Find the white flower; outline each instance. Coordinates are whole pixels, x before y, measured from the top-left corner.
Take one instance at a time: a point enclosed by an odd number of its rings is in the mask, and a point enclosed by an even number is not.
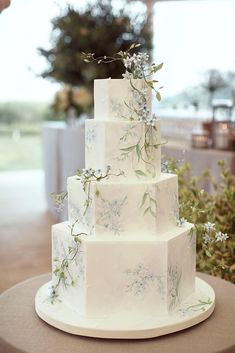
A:
[[[204,229],[209,232],[215,229],[215,224],[210,222],[208,222],[204,224]]]
[[[205,244],[211,243],[213,241],[211,237],[210,238],[209,234],[206,233],[203,238]]]
[[[127,71],[123,74],[122,73],[122,77],[125,79],[130,79],[128,80],[133,79],[133,74]]]
[[[102,171],[103,170],[99,169],[95,171],[95,177],[98,178],[102,177]]]
[[[123,63],[126,69],[130,70],[131,72],[132,77],[131,78],[143,78],[144,76],[144,72],[146,68],[146,66],[149,60],[149,55],[145,53],[140,53],[136,54],[133,54],[131,57],[129,53],[125,59],[123,59]],[[123,77],[128,78],[126,77],[130,78],[130,77],[128,73],[126,72]]]
[[[229,237],[227,234],[228,233],[217,232],[215,235],[215,240],[216,242],[221,241],[227,240]]]
[[[187,220],[186,219],[182,217],[183,218],[179,218],[177,221],[177,226],[182,227],[186,225]]]

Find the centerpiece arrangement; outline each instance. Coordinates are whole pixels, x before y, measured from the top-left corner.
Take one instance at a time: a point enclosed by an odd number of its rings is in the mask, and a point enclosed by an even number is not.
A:
[[[152,112],[151,102],[153,91],[159,101],[161,87],[156,88],[158,81],[151,78],[163,65],[148,64],[149,58],[145,53],[130,53],[138,48],[139,44],[134,44],[125,52],[120,52],[111,57],[97,57],[92,53],[83,55],[86,62],[108,63],[119,59],[124,65],[125,71],[122,79],[94,80],[94,120],[86,121],[86,169],[78,171],[77,175],[68,178],[67,191],[53,197],[61,209],[64,198],[68,197],[68,207],[69,221],[52,226],[52,281],[40,288],[36,297],[36,310],[39,316],[51,325],[67,332],[89,336],[111,338],[147,338],[181,330],[204,320],[213,312],[215,299],[213,289],[205,282],[195,276],[195,254],[196,247],[195,226],[179,216],[178,189],[178,176],[161,170],[161,151],[160,122]],[[207,228],[214,234],[215,229],[208,223]]]

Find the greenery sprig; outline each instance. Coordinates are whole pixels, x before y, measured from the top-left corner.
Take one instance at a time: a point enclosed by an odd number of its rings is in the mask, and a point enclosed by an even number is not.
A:
[[[152,152],[160,147],[162,143],[157,143],[156,135],[157,129],[155,125],[148,125],[144,134],[144,140],[141,136],[138,140],[137,143],[127,147],[120,148],[121,154],[119,158],[120,160],[128,158],[131,155],[136,154],[138,162],[143,161],[147,166],[147,172],[153,176],[151,177],[155,177],[156,173],[155,169],[155,164],[153,158]],[[146,176],[147,174],[143,171],[139,169],[135,169],[135,173],[137,177]],[[125,140],[124,135],[119,140]],[[135,124],[132,128],[136,127]]]
[[[80,180],[83,186],[83,190],[87,195],[87,197],[84,204],[84,210],[83,215],[85,215],[92,202],[91,191],[91,183],[94,182],[99,182],[110,177],[111,176],[124,176],[124,172],[122,171],[121,170],[118,174],[112,173],[111,172],[111,166],[108,165],[104,171],[100,169],[96,170],[92,168],[79,170],[77,172],[78,180]]]
[[[160,146],[153,138],[154,134],[153,133],[156,129],[155,124],[157,117],[151,114],[148,104],[148,89],[154,90],[157,100],[161,100],[160,90],[164,87],[155,88],[155,86],[159,81],[152,79],[152,75],[161,69],[164,63],[158,65],[154,64],[149,65],[149,54],[139,52],[132,54],[132,51],[140,47],[140,44],[133,43],[127,51],[120,51],[112,56],[105,56],[95,57],[95,53],[83,53],[85,62],[89,63],[93,62],[109,64],[115,61],[121,61],[125,69],[125,73],[121,76],[125,79],[129,80],[130,86],[132,90],[135,103],[134,105],[124,102],[123,103],[128,109],[128,115],[123,117],[129,121],[136,120],[136,118],[147,126],[145,133],[143,145],[140,145],[142,138],[134,145],[127,147],[121,149],[122,153],[120,157],[124,159],[134,152],[137,154],[138,161],[142,160],[151,170],[151,174],[155,177],[155,166],[152,160],[152,151]],[[145,86],[140,89],[134,83],[134,79],[144,79]],[[142,176],[146,174],[142,171],[136,168],[135,172],[137,176]]]
[[[149,55],[145,53],[140,53],[142,52],[132,54],[130,53],[141,45],[137,43],[133,43],[126,51],[120,51],[112,56],[105,56],[95,57],[95,53],[82,53],[84,62],[89,63],[96,62],[99,64],[103,63],[107,64],[111,63],[115,61],[119,61],[123,63],[125,69],[125,73],[122,76],[127,79],[131,80],[132,79],[144,79],[146,85],[155,91],[156,97],[159,102],[161,98],[160,90],[164,87],[160,86],[157,90],[154,85],[160,82],[152,78],[152,75],[159,71],[163,67],[163,63],[159,64],[152,63],[151,65],[148,65]]]
[[[73,237],[74,245],[68,247],[68,250],[64,258],[61,260],[57,258],[53,259],[53,261],[57,263],[56,267],[53,272],[57,279],[56,283],[51,287],[50,299],[52,304],[57,300],[59,300],[59,297],[58,290],[61,284],[65,287],[70,286],[74,286],[75,282],[70,272],[70,266],[71,264],[75,259],[80,251],[81,242],[80,236],[83,236],[88,234],[83,232],[75,233],[74,232],[74,228],[78,221],[78,220],[74,222],[72,226],[69,226],[70,230],[70,235]]]
[[[68,194],[66,191],[63,191],[58,193],[54,192],[53,192],[50,194],[52,199],[55,204],[57,211],[61,212],[62,211],[63,211],[65,201],[66,201]]]

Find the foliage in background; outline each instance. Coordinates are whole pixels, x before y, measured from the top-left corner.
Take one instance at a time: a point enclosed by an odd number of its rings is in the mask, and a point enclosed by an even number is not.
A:
[[[92,96],[89,90],[84,87],[73,87],[70,85],[65,85],[65,87],[61,90],[56,93],[54,101],[52,105],[52,109],[57,113],[61,114],[62,116],[66,117],[73,112],[78,118],[82,114],[88,112],[92,102]]]
[[[197,270],[203,272],[228,280],[235,283],[235,177],[225,166],[223,161],[218,162],[218,168],[220,168],[221,179],[219,183],[213,180],[208,170],[204,171],[202,175],[198,177],[193,177],[190,165],[186,163],[178,167],[176,162],[172,160],[168,162],[170,170],[178,175],[179,181],[179,190],[180,216],[186,219],[190,222],[196,225],[197,239]],[[224,233],[228,233],[229,239],[222,242],[211,242],[206,245],[204,240],[205,232],[204,224],[208,222],[214,223],[217,229]],[[214,193],[210,194],[204,190],[200,186],[203,181],[206,181],[213,187]]]
[[[9,125],[17,123],[17,124],[21,123],[30,124],[31,122],[38,123],[49,118],[51,113],[49,107],[48,103],[36,102],[17,102],[11,101],[13,102],[8,102],[0,103],[0,125]]]
[[[51,78],[57,81],[74,86],[83,86],[92,88],[94,79],[101,78],[120,78],[123,71],[122,66],[120,62],[114,62],[109,65],[97,65],[93,63],[89,66],[83,61],[82,52],[95,52],[97,56],[111,56],[113,53],[127,50],[131,44],[136,42],[140,43],[143,51],[150,52],[151,48],[151,35],[147,18],[142,16],[134,15],[133,6],[131,11],[130,5],[126,2],[122,9],[116,10],[113,6],[111,0],[99,0],[93,3],[90,2],[85,9],[76,10],[69,6],[63,15],[55,18],[52,22],[53,26],[52,36],[53,44],[51,49],[47,50],[39,47],[39,53],[44,56],[48,63],[48,69],[42,73],[42,77]]]

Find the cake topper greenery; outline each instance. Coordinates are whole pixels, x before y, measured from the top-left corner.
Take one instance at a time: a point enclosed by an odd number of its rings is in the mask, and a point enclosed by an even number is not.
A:
[[[124,65],[125,71],[121,76],[125,79],[129,79],[132,85],[134,90],[138,89],[133,85],[132,80],[135,79],[144,79],[146,86],[154,90],[156,95],[157,100],[160,101],[161,97],[160,91],[163,87],[161,86],[157,89],[154,85],[160,82],[152,78],[152,75],[159,71],[163,67],[163,63],[157,64],[154,63],[150,64],[149,63],[150,58],[148,54],[140,52],[132,54],[132,51],[141,46],[137,43],[133,43],[126,51],[120,51],[112,56],[105,56],[95,57],[95,53],[83,53],[84,62],[89,63],[95,62],[99,64],[103,63],[108,64],[119,61]],[[142,111],[139,116],[141,120],[145,121],[148,116],[146,116],[149,111]],[[144,93],[147,92],[142,92],[144,100]]]
[[[119,161],[131,157],[133,161],[133,155],[136,155],[138,162],[144,162],[146,166],[146,170],[145,171],[138,168],[133,168],[137,177],[142,177],[147,175],[156,176],[156,170],[154,158],[154,150],[158,149],[161,144],[158,140],[156,122],[158,117],[154,114],[151,114],[149,101],[149,91],[153,90],[158,101],[161,101],[161,96],[160,91],[163,87],[162,86],[156,87],[159,82],[151,77],[162,68],[163,64],[149,64],[150,57],[147,53],[139,52],[132,52],[140,47],[140,44],[133,43],[126,51],[120,51],[112,56],[104,56],[96,57],[94,53],[83,53],[85,62],[87,63],[108,64],[119,61],[123,64],[125,71],[122,75],[123,78],[129,81],[132,93],[134,104],[126,101],[124,103],[128,110],[128,115],[120,115],[120,118],[132,121],[136,120],[144,124],[143,139],[141,135],[136,143],[129,146],[120,146],[120,152]],[[140,88],[136,83],[136,79],[140,79],[142,80]],[[124,140],[126,136],[120,137],[120,142]],[[134,130],[135,126],[134,125],[129,127]]]

